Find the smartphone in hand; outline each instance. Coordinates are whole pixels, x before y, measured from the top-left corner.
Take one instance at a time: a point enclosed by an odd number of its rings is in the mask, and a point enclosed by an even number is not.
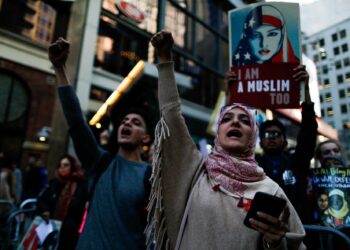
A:
[[[286,205],[286,200],[263,192],[257,192],[254,197],[252,201],[251,205],[244,220],[244,224],[248,227],[252,228],[249,219],[252,218],[256,220],[260,221],[266,224],[271,224],[265,220],[261,218],[257,215],[257,212],[263,212],[278,218]]]

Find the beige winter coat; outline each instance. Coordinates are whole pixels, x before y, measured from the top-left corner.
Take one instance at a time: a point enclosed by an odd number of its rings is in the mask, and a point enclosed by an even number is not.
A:
[[[189,133],[180,109],[180,102],[174,76],[174,66],[171,62],[157,65],[159,73],[159,102],[162,118],[156,132],[160,146],[156,150],[153,178],[153,186],[150,205],[149,226],[146,230],[146,237],[155,232],[156,249],[183,249],[187,250],[206,249],[211,250],[256,249],[263,248],[262,236],[256,231],[245,227],[243,223],[246,212],[237,206],[239,199],[225,192],[213,190],[213,185],[205,171],[204,158],[198,150]],[[291,203],[287,201],[291,214],[289,220],[289,227],[290,231],[277,249],[303,249],[302,240],[305,234],[304,228]],[[247,198],[251,198],[256,191],[263,191],[284,198],[288,200],[281,188],[268,177],[262,182],[253,184],[254,192],[249,193]]]

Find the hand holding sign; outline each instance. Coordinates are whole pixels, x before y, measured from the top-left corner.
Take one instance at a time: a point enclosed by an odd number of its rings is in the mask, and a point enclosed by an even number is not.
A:
[[[293,77],[293,78],[296,82],[300,82],[300,83],[304,84],[304,88],[305,100],[306,103],[312,103],[311,98],[309,90],[309,75],[307,71],[306,70],[306,66],[304,65],[300,65],[293,69],[294,72]]]
[[[230,96],[231,94],[231,90],[235,83],[236,85],[237,81],[237,75],[236,73],[231,71],[227,71],[225,74],[224,83],[225,92],[227,97],[226,100],[227,100],[226,102],[229,100],[231,100]],[[225,103],[227,104],[229,103]]]
[[[231,88],[230,99],[230,103],[235,102],[247,104],[259,108],[295,108],[299,107],[299,80],[307,77],[299,71],[294,79],[292,70],[300,64],[300,44],[299,33],[300,29],[299,18],[299,8],[297,4],[285,3],[259,3],[230,11],[229,16],[230,20],[229,25],[230,37],[230,56],[231,70],[237,74],[237,85]]]

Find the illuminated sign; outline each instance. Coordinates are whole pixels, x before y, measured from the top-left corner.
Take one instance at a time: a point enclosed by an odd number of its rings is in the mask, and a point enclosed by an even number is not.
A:
[[[116,3],[116,6],[122,13],[123,14],[134,21],[138,23],[141,23],[145,18],[144,14],[133,4],[128,2],[122,1]]]

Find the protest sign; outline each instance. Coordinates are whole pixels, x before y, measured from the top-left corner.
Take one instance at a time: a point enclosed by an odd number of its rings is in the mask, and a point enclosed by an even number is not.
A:
[[[62,222],[55,220],[49,220],[47,223],[41,216],[36,216],[30,225],[21,242],[18,246],[16,250],[32,250],[49,249],[53,250],[57,248],[58,237]]]
[[[257,3],[243,8],[231,10],[229,14],[230,67],[232,71],[236,73],[238,78],[238,83],[233,85],[231,89],[230,102],[242,103],[259,108],[295,108],[299,107],[299,83],[293,81],[293,70],[300,62],[300,33],[299,8],[298,4],[290,3]]]
[[[349,204],[350,192],[350,169],[346,168],[318,168],[312,170],[312,186],[316,201],[316,211],[314,211],[314,219],[320,223],[324,225],[332,227],[336,227],[343,224],[349,224],[350,222]]]

